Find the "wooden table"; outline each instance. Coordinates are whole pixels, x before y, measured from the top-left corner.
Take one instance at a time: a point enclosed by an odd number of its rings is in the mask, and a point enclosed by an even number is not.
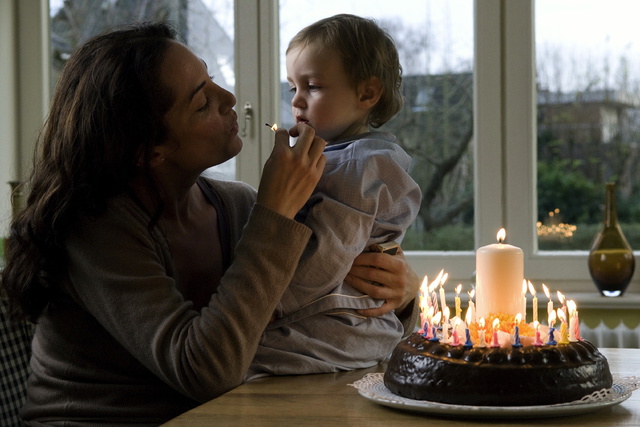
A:
[[[348,385],[360,379],[368,372],[382,372],[385,366],[379,365],[373,368],[343,373],[261,378],[243,385],[168,422],[163,426],[194,426],[229,425],[252,426],[381,426],[460,426],[472,424],[485,424],[489,426],[525,426],[529,425],[560,426],[596,426],[601,427],[640,426],[640,390],[634,391],[629,399],[617,405],[586,414],[554,418],[512,420],[464,419],[449,419],[421,413],[409,412],[380,405],[361,396],[355,388]],[[613,377],[640,376],[640,349],[600,349],[609,361]]]

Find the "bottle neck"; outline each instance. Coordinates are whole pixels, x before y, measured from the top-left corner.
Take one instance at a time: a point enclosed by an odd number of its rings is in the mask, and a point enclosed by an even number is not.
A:
[[[605,226],[609,228],[617,226],[617,212],[615,192],[615,184],[611,183],[606,183],[605,209]]]

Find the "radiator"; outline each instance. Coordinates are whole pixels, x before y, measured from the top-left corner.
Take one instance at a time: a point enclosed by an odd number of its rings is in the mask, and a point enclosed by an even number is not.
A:
[[[596,327],[591,328],[581,322],[580,329],[581,336],[594,344],[600,348],[606,347],[611,348],[640,348],[640,326],[634,329],[629,328],[622,322],[614,328],[609,328],[602,320]]]

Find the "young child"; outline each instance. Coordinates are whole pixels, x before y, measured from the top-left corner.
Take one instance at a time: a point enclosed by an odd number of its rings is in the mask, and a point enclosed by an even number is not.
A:
[[[422,193],[408,173],[411,159],[395,142],[395,135],[383,132],[371,132],[370,127],[376,128],[387,122],[402,108],[401,69],[396,48],[391,37],[372,20],[343,14],[321,20],[301,30],[291,41],[286,53],[287,78],[293,92],[292,113],[297,123],[308,123],[328,144],[325,153],[327,160],[323,175],[314,193],[296,218],[314,230],[291,283],[281,301],[275,319],[265,331],[247,379],[266,374],[295,374],[353,369],[374,365],[387,357],[401,338],[405,329],[411,333],[415,318],[406,319],[406,329],[393,312],[379,317],[358,316],[357,310],[378,307],[382,302],[362,294],[343,282],[355,257],[375,244],[394,240],[400,242],[406,229],[417,216]]]

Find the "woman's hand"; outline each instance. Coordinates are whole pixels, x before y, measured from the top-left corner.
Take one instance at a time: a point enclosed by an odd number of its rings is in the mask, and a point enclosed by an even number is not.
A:
[[[277,129],[275,137],[275,143],[272,153],[265,163],[262,176],[258,190],[257,201],[260,204],[289,218],[293,218],[309,198],[322,174],[326,162],[326,158],[323,153],[326,143],[323,139],[315,135],[315,130],[306,124],[298,124],[288,132],[284,129]],[[289,144],[289,135],[298,137],[297,143],[291,148]]]
[[[375,309],[359,310],[358,313],[365,316],[380,316],[395,309],[400,311],[416,298],[420,287],[420,279],[408,263],[400,248],[395,256],[377,252],[366,252],[359,255],[354,261],[345,282],[356,289],[374,298],[386,300],[382,306]]]

